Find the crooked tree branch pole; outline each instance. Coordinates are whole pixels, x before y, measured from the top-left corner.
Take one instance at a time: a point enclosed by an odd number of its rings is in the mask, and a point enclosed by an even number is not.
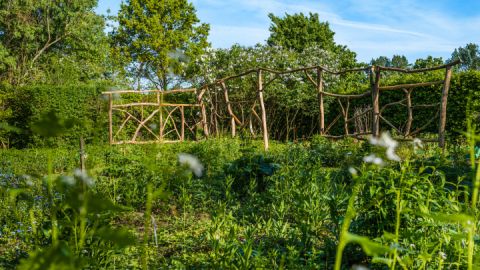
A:
[[[379,137],[380,129],[380,117],[379,97],[380,91],[379,87],[381,75],[380,68],[376,67],[372,67],[370,73],[372,85],[372,106],[373,110],[372,117],[372,135],[375,137]]]
[[[445,148],[445,128],[446,124],[447,106],[448,96],[450,85],[451,78],[452,74],[452,66],[447,66],[446,68],[444,84],[443,86],[442,93],[440,111],[439,132],[439,145],[441,148]]]
[[[325,131],[325,125],[324,104],[323,83],[323,72],[322,68],[317,68],[317,82],[316,82],[319,106],[319,119],[320,135],[324,135]]]
[[[257,87],[259,101],[261,109],[262,127],[264,146],[265,151],[267,151],[269,147],[268,135],[267,124],[266,111],[264,102],[263,89],[262,71],[260,68],[257,72],[257,77],[258,89]]]

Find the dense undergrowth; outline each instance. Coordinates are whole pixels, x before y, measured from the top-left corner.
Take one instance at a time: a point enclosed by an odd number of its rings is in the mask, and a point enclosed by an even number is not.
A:
[[[219,139],[170,145],[126,146],[87,146],[86,173],[78,170],[80,159],[77,149],[0,150],[0,268],[45,269],[54,266],[58,269],[143,269],[183,268],[232,269],[282,268],[291,269],[332,269],[341,265],[344,269],[362,265],[372,269],[469,269],[476,263],[478,215],[474,187],[478,190],[479,172],[467,159],[468,147],[450,147],[444,154],[435,146],[414,147],[411,143],[402,144],[396,151],[402,161],[390,161],[381,166],[365,163],[363,158],[373,153],[384,158],[384,150],[366,142],[347,140],[334,142],[319,138],[303,143],[274,143],[269,153],[263,152],[260,142]],[[181,153],[191,154],[201,162],[203,170],[190,155],[178,160]]]

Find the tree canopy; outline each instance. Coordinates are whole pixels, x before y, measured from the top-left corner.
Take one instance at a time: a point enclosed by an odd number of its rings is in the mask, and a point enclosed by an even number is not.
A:
[[[121,5],[118,17],[118,27],[111,32],[113,55],[125,64],[127,73],[130,78],[135,78],[140,88],[145,80],[157,88],[166,89],[173,84],[179,83],[178,79],[187,76],[190,65],[208,46],[207,37],[209,30],[209,25],[199,23],[194,6],[186,0],[128,0]]]
[[[460,66],[461,71],[462,70],[480,70],[480,49],[478,44],[473,43],[469,43],[464,47],[460,47],[454,50],[451,57],[450,61],[454,61],[459,59],[463,62]]]
[[[105,25],[103,18],[94,13],[93,9],[97,4],[97,0],[78,0],[74,1],[58,0],[46,0],[30,1],[13,0],[9,1],[0,1],[0,72],[0,79],[14,85],[20,85],[35,82],[48,83],[53,82],[60,84],[69,81],[87,81],[104,76],[106,55],[108,51],[108,44],[103,30]]]
[[[311,48],[315,46],[326,51],[334,53],[339,60],[341,67],[353,67],[356,63],[356,53],[352,52],[345,46],[336,44],[334,40],[335,33],[331,30],[328,22],[321,22],[317,13],[309,13],[308,17],[301,13],[291,15],[286,13],[284,17],[276,16],[270,12],[269,17],[272,23],[270,27],[270,36],[267,41],[268,46],[277,46],[301,52],[307,48]]]

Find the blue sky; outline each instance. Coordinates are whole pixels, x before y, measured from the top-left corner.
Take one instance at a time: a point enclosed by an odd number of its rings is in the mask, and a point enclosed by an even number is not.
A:
[[[352,50],[356,52],[358,61],[369,62],[372,58],[384,55],[390,57],[394,54],[403,54],[411,61],[431,55],[437,57],[449,58],[453,50],[470,42],[480,44],[480,0],[348,0],[216,0],[191,0],[197,10],[197,14],[200,20],[211,25],[209,40],[214,48],[224,48],[236,43],[247,46],[262,43],[268,38],[270,21],[267,15],[271,12],[278,16],[302,12],[306,14],[310,12],[318,13],[321,20],[329,22],[331,28],[335,33],[335,39],[338,44],[346,45]],[[117,14],[121,0],[99,0],[98,13],[105,14],[107,9],[111,9],[111,14]]]

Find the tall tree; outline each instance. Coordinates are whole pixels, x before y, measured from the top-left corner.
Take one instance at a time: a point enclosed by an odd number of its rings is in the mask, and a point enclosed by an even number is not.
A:
[[[113,45],[113,54],[125,64],[127,75],[137,80],[139,88],[146,79],[156,87],[164,90],[178,81],[178,77],[186,77],[191,63],[204,52],[208,46],[207,37],[209,30],[209,25],[199,23],[194,6],[186,0],[128,0],[122,4],[118,17],[118,27],[111,33]]]
[[[442,57],[435,57],[429,56],[426,58],[420,58],[416,60],[413,67],[414,69],[427,68],[438,66],[444,64],[444,61]]]
[[[302,13],[290,15],[285,13],[285,17],[278,17],[271,13],[269,15],[272,23],[270,29],[271,34],[267,41],[270,46],[280,46],[298,51],[303,51],[304,49],[313,45],[320,45],[323,49],[332,51],[335,46],[334,37],[334,33],[330,28],[328,22],[320,22],[318,14],[314,14],[310,13],[308,17]]]
[[[452,54],[451,59],[448,61],[454,61],[460,59],[463,63],[458,67],[462,70],[480,70],[480,49],[478,44],[473,43],[469,43],[464,47],[460,47],[456,49],[455,50]]]
[[[370,64],[372,65],[379,66],[390,67],[392,64],[391,59],[386,56],[379,56],[378,58],[374,59],[371,60]]]
[[[334,38],[335,33],[330,28],[328,22],[321,22],[318,14],[309,13],[308,17],[302,13],[290,15],[286,13],[284,17],[278,17],[271,13],[268,15],[271,20],[270,32],[270,36],[267,41],[268,45],[273,46],[280,46],[287,49],[292,49],[298,52],[301,52],[307,48],[317,47],[326,51],[334,53],[339,61],[341,67],[350,67],[356,65],[356,54],[348,49],[346,46],[339,45],[335,43]]]
[[[97,4],[97,0],[40,0],[34,1],[11,0],[7,1],[0,1],[0,69],[5,71],[0,75],[0,79],[15,85],[19,85],[39,81],[45,83],[56,81],[60,77],[74,77],[79,80],[87,80],[102,76],[103,72],[103,62],[106,58],[107,46],[106,36],[103,31],[104,27],[104,19],[94,13],[93,9]],[[68,70],[68,76],[58,76],[58,72],[63,74]]]
[[[391,64],[393,67],[402,68],[407,68],[409,65],[408,59],[403,55],[393,55],[392,59],[391,60]]]

